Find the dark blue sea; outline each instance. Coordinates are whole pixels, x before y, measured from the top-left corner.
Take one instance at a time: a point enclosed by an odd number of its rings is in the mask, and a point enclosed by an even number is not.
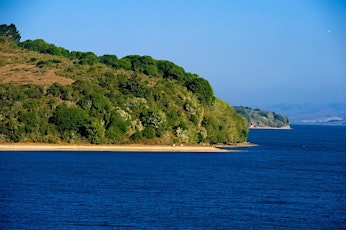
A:
[[[240,148],[241,152],[217,153],[172,153],[78,152],[0,152],[0,229],[346,229],[346,127],[316,126],[293,126],[293,130],[250,130],[249,141],[260,145],[252,148]]]

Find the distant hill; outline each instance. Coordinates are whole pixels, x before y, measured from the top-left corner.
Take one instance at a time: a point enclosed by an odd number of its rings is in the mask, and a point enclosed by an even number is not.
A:
[[[265,108],[272,110],[285,114],[290,120],[291,124],[319,125],[339,125],[346,126],[346,103],[336,103],[332,104],[281,104],[269,106]]]
[[[252,128],[289,128],[289,119],[284,116],[280,114],[276,114],[275,112],[270,112],[263,110],[257,109],[253,109],[249,107],[237,106],[234,107],[237,113],[240,114],[246,118],[251,129]]]
[[[224,144],[247,141],[248,125],[244,117],[236,113],[230,105],[215,97],[214,92],[207,80],[195,74],[186,72],[183,68],[167,60],[156,60],[149,56],[130,55],[119,59],[116,55],[110,54],[98,56],[91,52],[70,51],[46,42],[41,39],[20,42],[20,35],[14,25],[0,25],[0,80],[0,142],[92,143],[97,144],[130,143],[155,144],[188,143]]]

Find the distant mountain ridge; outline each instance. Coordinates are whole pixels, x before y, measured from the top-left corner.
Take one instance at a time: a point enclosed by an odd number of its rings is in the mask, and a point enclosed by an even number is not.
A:
[[[346,126],[346,102],[342,103],[324,104],[280,104],[268,106],[264,107],[265,109],[278,111],[276,112],[280,113],[285,114],[290,120],[291,125],[292,124],[318,125],[337,125]]]

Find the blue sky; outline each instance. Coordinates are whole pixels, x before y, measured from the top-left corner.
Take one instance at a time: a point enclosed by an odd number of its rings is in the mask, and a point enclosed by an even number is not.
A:
[[[190,72],[195,73],[207,79],[213,86],[216,96],[233,105],[256,105],[263,106],[282,103],[327,103],[346,102],[346,0],[241,0],[237,1],[227,0],[134,0],[130,1],[116,0],[40,0],[0,0],[0,24],[15,23],[22,36],[22,40],[42,38],[46,41],[70,50],[91,51],[98,55],[115,54],[120,58],[129,54],[149,55],[156,59],[170,60]]]

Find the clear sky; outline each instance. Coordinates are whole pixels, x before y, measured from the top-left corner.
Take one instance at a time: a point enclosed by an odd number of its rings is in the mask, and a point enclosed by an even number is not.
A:
[[[213,86],[216,96],[233,105],[267,105],[283,103],[325,103],[346,102],[346,0],[167,0],[4,0],[0,0],[0,24],[14,23],[21,34],[22,40],[43,38],[46,42],[71,50],[91,51],[98,55],[115,54],[120,58],[129,54],[149,55],[156,59],[170,60],[190,72],[195,73],[207,79]]]

